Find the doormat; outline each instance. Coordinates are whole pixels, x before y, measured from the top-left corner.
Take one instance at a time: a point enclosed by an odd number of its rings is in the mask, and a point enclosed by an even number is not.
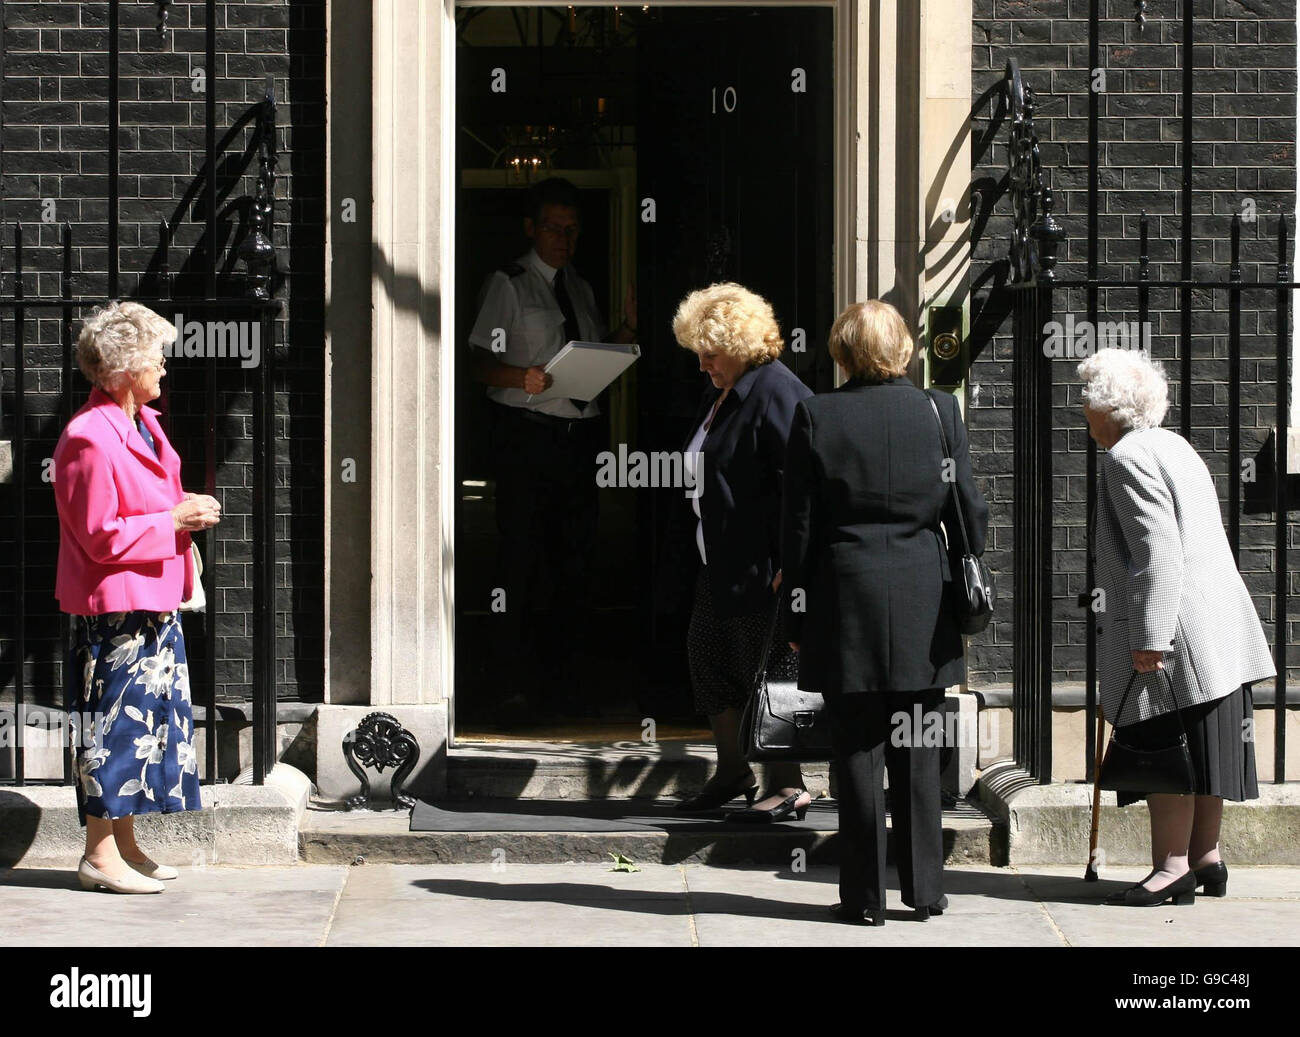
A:
[[[709,834],[790,831],[838,831],[838,811],[834,800],[814,800],[803,822],[792,819],[774,824],[750,824],[725,820],[727,814],[743,808],[722,809],[699,815],[685,815],[674,810],[675,800],[562,800],[476,799],[467,801],[417,802],[411,813],[410,831],[417,832],[685,832]]]

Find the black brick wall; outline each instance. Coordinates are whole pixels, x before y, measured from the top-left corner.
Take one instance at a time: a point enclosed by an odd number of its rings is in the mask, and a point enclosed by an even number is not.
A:
[[[970,681],[976,686],[1010,681],[1012,661],[1012,355],[1005,258],[1011,223],[1005,189],[1007,124],[998,122],[998,86],[1008,57],[1017,57],[1025,82],[1039,93],[1038,133],[1058,216],[1068,235],[1059,269],[1064,278],[1087,275],[1088,64],[1088,0],[974,0],[972,185],[997,209],[974,234],[972,276],[973,397],[968,416],[975,468],[992,506],[991,563],[1008,602],[991,628],[972,644]],[[1231,215],[1253,205],[1259,219],[1244,225],[1241,255],[1245,280],[1274,278],[1279,213],[1294,224],[1296,168],[1296,0],[1195,0],[1194,197],[1193,275],[1226,279]],[[1100,99],[1099,276],[1137,276],[1139,212],[1151,213],[1151,275],[1154,283],[1179,276],[1182,50],[1181,6],[1173,0],[1150,0],[1145,28],[1139,32],[1128,0],[1102,0],[1101,38],[1106,87]],[[1057,680],[1084,679],[1084,615],[1074,603],[1084,584],[1086,434],[1074,371],[1077,360],[1054,361],[1055,664]],[[1227,293],[1202,291],[1193,296],[1193,443],[1209,466],[1227,508]],[[1255,457],[1269,435],[1276,382],[1273,297],[1247,293],[1242,302],[1242,457]],[[1242,515],[1241,567],[1271,641],[1274,633],[1272,515]],[[1179,322],[1177,291],[1152,289],[1153,353],[1176,384]],[[1136,320],[1136,291],[1109,290],[1099,297],[1099,320]],[[1087,318],[1086,294],[1058,292],[1057,312]],[[1175,383],[1165,426],[1178,429],[1181,400]],[[1292,605],[1289,637],[1294,642],[1300,609]],[[1291,594],[1300,590],[1293,553]]]
[[[266,74],[273,74],[278,98],[279,157],[274,238],[284,312],[277,326],[277,678],[280,697],[320,700],[323,686],[323,411],[325,0],[246,0],[217,4],[217,66],[204,70],[217,95],[219,295],[243,294],[242,270],[233,253],[245,235],[257,168],[251,123],[226,136],[262,96]],[[3,3],[3,127],[0,131],[0,219],[23,222],[27,238],[25,288],[28,295],[57,295],[60,226],[41,223],[45,198],[55,200],[57,222],[70,221],[74,240],[74,296],[103,299],[107,285],[107,3]],[[156,35],[156,4],[121,3],[120,294],[157,290],[159,219],[167,218],[175,229],[169,256],[177,297],[201,289],[207,251],[203,208],[204,94],[192,89],[192,72],[205,64],[204,3],[171,3],[167,36]],[[246,698],[251,690],[252,372],[218,361],[218,492],[225,516],[218,535],[218,696],[226,701]],[[27,678],[29,692],[38,702],[60,697],[60,654],[53,586],[57,533],[49,487],[40,480],[40,461],[51,455],[61,427],[60,322],[28,317],[26,390],[28,415]],[[199,361],[172,358],[166,383],[172,438],[186,464],[186,488],[202,490],[204,377]],[[0,487],[0,694],[13,683],[14,486]],[[11,313],[4,311],[0,429],[11,438],[14,367]],[[12,230],[4,227],[0,293],[13,290]],[[187,619],[192,664],[200,652],[202,623]],[[73,406],[83,403],[89,388],[74,367]]]

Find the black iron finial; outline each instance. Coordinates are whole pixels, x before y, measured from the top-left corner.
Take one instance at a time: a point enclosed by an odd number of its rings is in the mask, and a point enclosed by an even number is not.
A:
[[[1278,236],[1278,250],[1277,281],[1286,282],[1290,280],[1290,269],[1288,249],[1288,239],[1287,218],[1285,212],[1279,217]]]
[[[1140,30],[1145,27],[1146,21],[1146,10],[1147,4],[1146,0],[1134,0],[1135,16],[1135,20],[1138,25]]]
[[[1038,263],[1037,279],[1041,281],[1052,281],[1056,279],[1057,252],[1065,236],[1065,229],[1056,218],[1054,212],[1054,196],[1050,186],[1044,186],[1041,191],[1040,202],[1040,215],[1030,229],[1030,236],[1035,240]]]
[[[274,226],[274,196],[278,158],[276,136],[276,101],[273,78],[268,76],[264,97],[260,105],[256,124],[257,130],[259,168],[250,222],[251,230],[237,251],[246,266],[248,274],[249,295],[260,301],[269,301],[274,291],[273,278],[275,273]]]
[[[1238,282],[1242,280],[1242,271],[1240,261],[1240,246],[1242,219],[1240,213],[1234,213],[1231,221],[1230,240],[1230,256],[1229,281]]]
[[[158,0],[157,5],[158,10],[157,15],[158,19],[156,27],[156,32],[159,37],[165,37],[168,30],[168,20],[170,4],[170,0]]]
[[[1139,280],[1147,282],[1150,278],[1150,261],[1148,244],[1149,236],[1149,218],[1147,212],[1143,210],[1140,216],[1139,228],[1140,232],[1139,267]]]

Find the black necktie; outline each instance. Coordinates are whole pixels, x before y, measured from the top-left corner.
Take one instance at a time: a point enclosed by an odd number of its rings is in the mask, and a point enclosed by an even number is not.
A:
[[[564,316],[564,332],[566,342],[580,340],[580,331],[575,311],[565,284],[564,270],[560,269],[555,274],[553,285],[557,301]],[[581,412],[589,402],[570,398],[570,402]]]

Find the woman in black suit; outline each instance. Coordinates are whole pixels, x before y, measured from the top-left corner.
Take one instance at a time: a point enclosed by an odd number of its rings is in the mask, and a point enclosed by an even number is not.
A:
[[[738,749],[740,712],[749,697],[765,646],[770,649],[768,669],[795,664],[785,636],[775,625],[775,596],[780,584],[779,548],[782,468],[795,405],[812,393],[777,359],[785,345],[769,302],[735,283],[721,283],[690,293],[679,306],[672,327],[680,345],[698,354],[700,367],[710,378],[697,410],[685,456],[695,477],[694,488],[680,515],[691,526],[699,564],[688,636],[688,660],[696,704],[709,718],[717,748],[717,772],[698,795],[678,805],[681,810],[710,811],[743,794],[750,808],[727,815],[730,819],[763,822],[803,816],[811,799],[797,763],[768,766],[768,793],[755,805],[756,777]]]
[[[945,688],[965,680],[962,636],[943,601],[952,570],[942,530],[957,530],[951,485],[955,481],[975,554],[983,553],[988,509],[972,477],[964,427],[956,399],[942,392],[935,397],[953,457],[945,460],[931,399],[905,376],[914,345],[902,316],[891,305],[875,300],[848,307],[832,327],[828,350],[850,379],[836,391],[803,401],[796,409],[786,461],[782,559],[789,596],[791,646],[799,651],[799,686],[826,695],[837,770],[841,835],[840,902],[831,909],[841,920],[884,924],[886,819],[883,778],[886,767],[902,900],[923,919],[944,909],[939,748],[921,736],[942,722]]]

